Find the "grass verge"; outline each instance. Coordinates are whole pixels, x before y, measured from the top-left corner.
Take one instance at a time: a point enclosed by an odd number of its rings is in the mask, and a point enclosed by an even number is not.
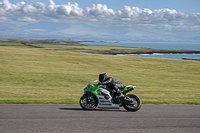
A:
[[[30,103],[45,104],[58,103],[77,104],[80,98],[83,93],[83,89],[91,79],[97,79],[100,72],[107,72],[109,76],[117,79],[125,85],[131,84],[137,86],[135,90],[131,92],[137,95],[141,98],[143,104],[200,104],[200,93],[199,89],[200,83],[200,61],[181,60],[152,58],[134,57],[127,56],[105,55],[100,54],[78,53],[84,51],[76,51],[77,49],[70,51],[69,46],[68,48],[59,46],[61,50],[45,50],[48,45],[40,44],[44,46],[33,47],[21,44],[22,43],[6,43],[0,47],[0,103],[4,104],[9,103]],[[106,46],[99,46],[98,49],[106,49]]]

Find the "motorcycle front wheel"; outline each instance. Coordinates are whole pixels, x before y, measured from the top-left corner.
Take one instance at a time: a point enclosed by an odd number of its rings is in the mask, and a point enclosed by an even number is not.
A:
[[[80,99],[79,104],[80,102],[80,107],[81,105],[82,109],[87,110],[93,110],[97,107],[98,101],[98,99],[94,96],[89,96],[88,98],[88,96],[84,94]]]
[[[124,102],[123,107],[128,111],[134,111],[135,112],[139,110],[141,106],[141,101],[139,97],[133,94],[128,94],[127,97],[128,95],[129,99],[131,99],[133,102],[129,104],[125,104]]]

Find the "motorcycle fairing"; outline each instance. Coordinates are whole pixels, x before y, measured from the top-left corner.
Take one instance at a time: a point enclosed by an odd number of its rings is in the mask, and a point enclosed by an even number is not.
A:
[[[129,85],[125,87],[122,92],[123,92],[123,94],[129,93],[128,92],[133,90],[136,86]]]
[[[119,104],[113,104],[111,100],[112,100],[112,95],[111,97],[110,92],[105,89],[101,88],[96,87],[98,86],[93,85],[90,85],[87,87],[87,91],[91,92],[93,94],[97,97],[98,101],[98,103],[97,107],[100,108],[107,108],[118,109],[120,108]],[[109,97],[109,99],[106,99],[102,93],[107,94]]]
[[[111,97],[108,99],[103,98],[105,97],[100,96],[96,96],[98,100],[98,104],[97,107],[100,108],[105,108],[118,109],[120,108],[119,104],[113,104],[111,100],[112,98]]]
[[[99,95],[97,96],[105,96],[98,91],[100,89],[98,87],[94,85],[89,85],[91,86],[87,87],[87,91],[88,91],[95,95],[95,96]]]

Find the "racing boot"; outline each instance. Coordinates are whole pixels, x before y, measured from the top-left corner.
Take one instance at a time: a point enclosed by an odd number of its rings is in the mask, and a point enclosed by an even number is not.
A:
[[[118,96],[116,96],[116,100],[119,101],[119,100],[122,101],[130,103],[133,101],[131,99],[127,99],[125,96],[125,95],[122,94],[121,90],[118,89],[117,92]]]
[[[122,93],[120,89],[117,90],[117,94],[116,98],[117,100],[120,99],[120,100],[125,99],[125,97]]]
[[[120,99],[121,100],[125,99],[125,97],[122,93],[118,96],[116,96],[116,99]]]

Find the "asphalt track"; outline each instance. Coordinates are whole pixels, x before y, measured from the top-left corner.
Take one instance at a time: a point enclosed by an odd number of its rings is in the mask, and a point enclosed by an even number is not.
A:
[[[119,109],[97,109],[93,111],[86,111],[81,109],[79,105],[53,104],[48,105],[36,104],[0,104],[0,132],[3,133],[200,133],[200,105],[143,105],[139,111],[135,112],[130,112],[126,111],[123,107]]]

